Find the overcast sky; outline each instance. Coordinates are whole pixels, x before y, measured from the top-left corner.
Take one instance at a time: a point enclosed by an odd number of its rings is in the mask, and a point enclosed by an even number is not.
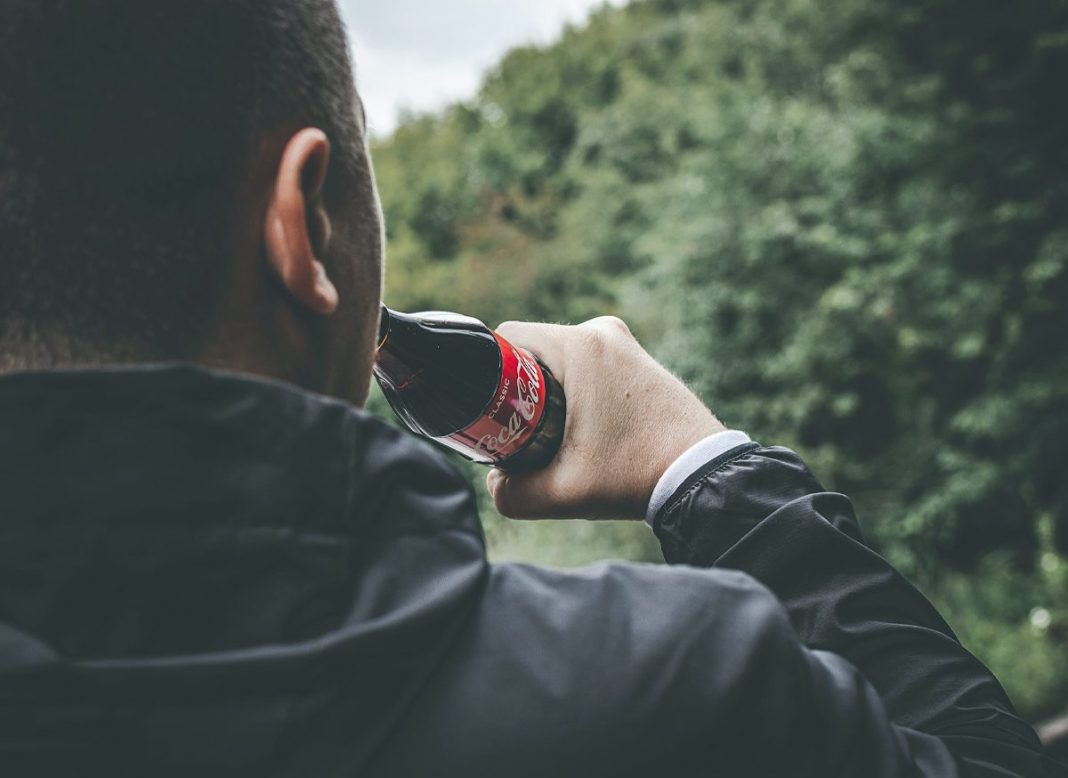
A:
[[[582,22],[593,8],[603,5],[606,0],[340,0],[353,42],[358,84],[369,115],[372,132],[385,135],[394,128],[401,109],[430,110],[475,94],[483,71],[494,64],[510,47],[531,42],[549,42],[558,36],[566,22]],[[625,0],[608,0],[608,4],[621,5]]]

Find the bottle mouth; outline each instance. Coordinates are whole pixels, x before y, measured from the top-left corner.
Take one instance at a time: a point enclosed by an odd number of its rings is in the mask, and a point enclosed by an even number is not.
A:
[[[376,347],[376,355],[382,348],[388,339],[390,331],[390,310],[383,304],[381,308],[378,336]]]

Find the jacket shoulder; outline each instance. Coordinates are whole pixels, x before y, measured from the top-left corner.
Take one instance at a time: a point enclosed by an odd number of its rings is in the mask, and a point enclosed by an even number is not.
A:
[[[584,690],[598,692],[599,703],[612,710],[627,710],[628,715],[655,718],[664,705],[676,707],[694,694],[710,671],[710,662],[729,663],[739,646],[748,651],[782,629],[791,630],[780,604],[764,586],[747,574],[730,570],[629,563],[604,563],[568,572],[523,565],[493,566],[480,611],[479,639],[496,650],[511,653],[535,681],[555,683],[561,694],[571,697]]]
[[[732,571],[630,564],[601,564],[569,572],[523,565],[492,566],[482,598],[468,625],[412,712],[400,740],[420,747],[408,749],[412,759],[432,754],[444,774],[491,775],[506,769],[513,775],[638,774],[664,774],[664,769],[690,767],[710,745],[709,732],[719,714],[711,703],[722,691],[727,701],[745,681],[715,668],[748,665],[742,654],[764,639],[762,632],[789,629],[774,598],[754,578]]]

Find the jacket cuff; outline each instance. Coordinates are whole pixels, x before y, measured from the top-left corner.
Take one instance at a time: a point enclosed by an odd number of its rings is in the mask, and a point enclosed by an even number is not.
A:
[[[697,443],[681,455],[660,478],[653,492],[647,507],[646,522],[652,527],[656,515],[678,489],[695,473],[708,463],[731,450],[750,442],[749,436],[742,431],[729,430],[714,434]]]

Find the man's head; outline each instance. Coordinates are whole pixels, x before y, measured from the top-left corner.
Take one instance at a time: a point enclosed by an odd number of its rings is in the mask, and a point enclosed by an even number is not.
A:
[[[333,0],[6,0],[0,7],[0,369],[34,369],[113,362],[182,360],[282,377],[359,403],[365,399],[381,286],[381,223],[343,26]]]

